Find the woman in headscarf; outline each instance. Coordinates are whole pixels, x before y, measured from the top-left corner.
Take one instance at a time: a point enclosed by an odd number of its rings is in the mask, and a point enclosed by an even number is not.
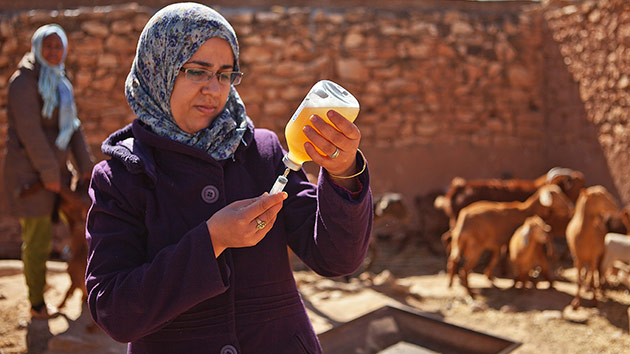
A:
[[[114,339],[128,343],[128,353],[321,353],[321,349],[295,284],[287,252],[287,244],[312,270],[329,277],[354,273],[366,255],[371,227],[372,205],[366,161],[357,153],[360,137],[358,128],[333,110],[328,116],[340,131],[313,115],[314,128],[303,131],[315,143],[307,143],[307,151],[321,168],[318,185],[309,184],[304,171],[292,172],[284,193],[267,195],[277,175],[284,171],[283,150],[276,135],[269,130],[255,129],[235,88],[241,81],[238,40],[230,24],[217,12],[201,4],[183,3],[166,6],[150,19],[140,37],[135,58],[126,82],[126,97],[138,119],[110,136],[102,145],[103,152],[113,157],[98,164],[93,171],[90,193],[94,202],[88,216],[87,234],[89,253],[86,277],[89,307],[94,320]],[[318,154],[315,146],[334,157]]]
[[[54,23],[40,27],[33,35],[31,51],[23,57],[9,82],[8,97],[8,136],[6,154],[4,158],[4,181],[10,211],[20,219],[22,238],[22,258],[31,307],[31,315],[36,318],[48,318],[56,311],[44,302],[46,264],[51,248],[51,215],[54,209],[54,201],[61,188],[70,184],[71,174],[66,164],[73,157],[81,179],[89,180],[93,165],[92,158],[81,129],[74,101],[73,88],[65,73],[64,64],[67,52],[67,37],[62,28]]]

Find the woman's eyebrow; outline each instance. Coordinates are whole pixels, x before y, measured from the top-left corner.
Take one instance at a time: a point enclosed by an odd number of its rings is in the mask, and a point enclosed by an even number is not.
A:
[[[203,61],[197,60],[193,60],[186,63],[187,64],[196,64],[204,67],[211,68],[215,66],[211,63]],[[224,65],[219,68],[221,69],[229,69],[233,67],[233,65]]]

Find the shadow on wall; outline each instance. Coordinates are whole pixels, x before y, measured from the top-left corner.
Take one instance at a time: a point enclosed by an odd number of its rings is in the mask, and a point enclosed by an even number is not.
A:
[[[588,111],[580,93],[580,84],[569,70],[568,63],[574,62],[575,58],[562,55],[560,47],[562,44],[553,39],[554,34],[547,21],[543,20],[543,54],[544,72],[545,78],[542,89],[544,93],[547,141],[546,151],[547,155],[546,162],[547,167],[560,166],[575,169],[583,172],[587,186],[599,184],[607,188],[612,195],[624,202],[628,200],[629,195],[622,195],[620,186],[615,184],[613,177],[614,169],[619,167],[609,163],[611,158],[605,148],[600,143],[601,132],[599,126],[588,119]]]

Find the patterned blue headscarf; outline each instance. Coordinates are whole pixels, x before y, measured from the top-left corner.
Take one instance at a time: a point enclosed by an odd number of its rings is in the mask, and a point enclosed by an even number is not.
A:
[[[41,27],[36,30],[32,37],[32,46],[31,50],[40,66],[40,70],[38,82],[38,91],[42,97],[44,102],[42,109],[42,115],[46,118],[51,119],[55,108],[59,105],[59,132],[55,143],[62,151],[66,148],[74,132],[81,125],[80,121],[77,117],[77,112],[74,100],[72,85],[65,75],[65,67],[63,63],[65,61],[67,50],[67,38],[65,32],[59,25],[53,24],[49,24]],[[61,63],[56,66],[51,66],[42,56],[41,50],[44,38],[53,34],[58,35],[62,42],[64,50],[63,57]]]
[[[129,104],[135,114],[157,134],[206,151],[216,160],[223,160],[233,156],[247,128],[247,120],[244,106],[235,88],[231,86],[229,96],[224,109],[209,126],[193,134],[183,131],[176,123],[172,115],[170,100],[176,78],[181,68],[208,39],[218,37],[226,40],[231,46],[234,56],[234,70],[238,71],[239,48],[235,32],[226,19],[213,9],[197,3],[179,3],[167,6],[156,13],[147,23],[140,36],[135,57],[126,82],[125,94]]]

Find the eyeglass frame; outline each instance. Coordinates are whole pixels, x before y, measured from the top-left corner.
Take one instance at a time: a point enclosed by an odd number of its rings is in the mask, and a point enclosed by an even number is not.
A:
[[[192,82],[199,83],[205,83],[211,80],[216,77],[219,84],[226,86],[229,84],[223,83],[220,79],[220,75],[230,74],[229,80],[231,85],[236,86],[240,84],[243,76],[245,76],[243,72],[234,71],[230,71],[214,72],[206,69],[200,68],[186,68],[182,67],[178,70],[184,72],[186,78]],[[189,70],[201,71],[207,74],[208,78],[207,80],[201,80],[201,81],[193,79],[189,76]],[[232,75],[236,75],[236,76],[232,81]]]

